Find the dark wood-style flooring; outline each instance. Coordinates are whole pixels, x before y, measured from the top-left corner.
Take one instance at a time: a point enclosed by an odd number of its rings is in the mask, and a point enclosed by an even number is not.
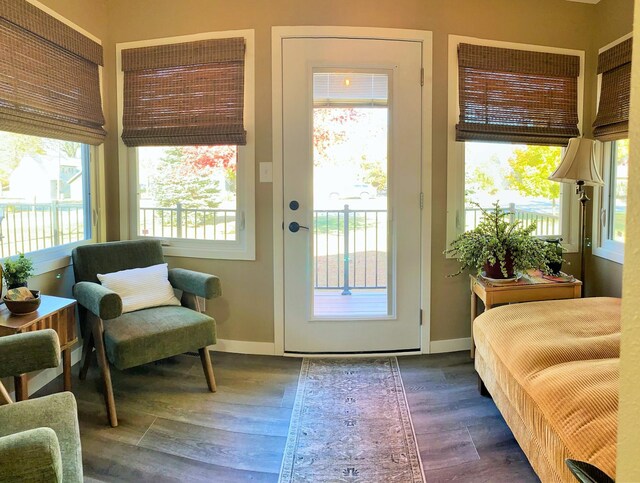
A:
[[[208,393],[198,356],[185,355],[122,372],[111,369],[120,425],[116,429],[108,426],[102,396],[98,369],[93,365],[86,381],[73,380],[73,391],[77,399],[81,433],[85,481],[218,482],[277,481],[296,392],[301,359],[292,358],[214,353],[213,358],[218,388],[216,394]],[[427,481],[431,483],[448,481],[467,482],[525,482],[538,480],[491,399],[479,396],[475,373],[467,352],[447,354],[403,357],[399,361]],[[36,396],[62,390],[62,380],[60,376],[40,391]]]

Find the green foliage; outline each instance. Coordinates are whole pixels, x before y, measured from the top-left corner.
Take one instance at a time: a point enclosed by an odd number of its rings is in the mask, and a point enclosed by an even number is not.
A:
[[[387,173],[383,166],[382,162],[378,161],[370,162],[364,160],[361,164],[361,169],[364,173],[362,178],[363,182],[367,183],[375,187],[379,193],[387,190]]]
[[[508,221],[509,213],[501,208],[496,201],[491,210],[486,210],[475,204],[483,213],[482,219],[475,229],[467,231],[456,238],[445,253],[453,255],[460,263],[460,270],[451,276],[458,275],[466,269],[475,270],[479,276],[486,262],[491,265],[499,263],[504,277],[508,276],[506,268],[507,253],[511,254],[514,270],[518,272],[524,272],[531,269],[539,269],[545,273],[550,273],[548,262],[558,262],[562,260],[561,256],[556,252],[556,247],[532,235],[536,228],[535,222],[524,228],[520,221]]]
[[[21,252],[16,259],[6,258],[4,265],[3,276],[6,282],[7,287],[9,287],[24,284],[33,273],[33,267],[32,260],[28,258]]]
[[[184,156],[183,147],[175,147],[167,150],[167,154],[158,165],[157,172],[149,188],[152,196],[159,206],[165,208],[175,208],[179,202],[183,208],[205,208],[213,209],[220,205],[219,197],[220,191],[217,182],[212,179],[215,167],[208,164],[202,164],[197,157]]]
[[[325,213],[319,212],[315,218],[314,225],[314,232],[320,234],[344,235],[344,214],[341,212],[331,211]],[[348,217],[348,231],[358,231],[370,229],[376,226],[376,220],[374,216],[370,216],[365,220],[364,212],[354,216],[353,211]]]
[[[515,149],[513,157],[508,160],[510,166],[513,171],[507,177],[508,183],[525,196],[544,197],[554,201],[559,197],[561,184],[547,179],[555,170],[560,162],[561,148],[553,146],[541,146],[529,145],[522,149]]]
[[[628,164],[629,156],[629,139],[623,139],[616,141],[616,157],[619,164],[624,165]]]
[[[469,194],[473,194],[478,191],[486,192],[492,195],[497,195],[498,189],[495,185],[494,177],[479,168],[476,168],[471,175],[467,178],[465,182],[465,186],[471,185],[474,189],[469,189]]]

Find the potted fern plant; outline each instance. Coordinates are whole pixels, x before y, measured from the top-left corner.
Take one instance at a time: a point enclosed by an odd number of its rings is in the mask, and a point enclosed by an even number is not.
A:
[[[474,270],[479,276],[484,273],[486,277],[494,279],[508,279],[532,269],[538,269],[547,274],[552,272],[548,263],[562,262],[562,258],[554,246],[532,235],[536,229],[535,222],[526,227],[518,220],[513,221],[509,219],[510,213],[505,211],[495,202],[492,209],[484,209],[475,204],[482,212],[481,222],[473,229],[459,235],[444,253],[450,254],[460,262],[460,270],[451,276],[459,275],[466,269]]]

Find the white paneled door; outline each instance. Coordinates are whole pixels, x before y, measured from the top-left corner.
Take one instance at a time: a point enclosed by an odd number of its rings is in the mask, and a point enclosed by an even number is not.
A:
[[[420,350],[420,300],[422,112],[422,43],[417,41],[335,38],[287,38],[282,40],[284,248],[284,350],[291,353],[351,353]]]

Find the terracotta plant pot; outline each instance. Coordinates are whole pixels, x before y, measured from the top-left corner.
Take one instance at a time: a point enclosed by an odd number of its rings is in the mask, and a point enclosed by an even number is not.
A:
[[[501,269],[499,261],[494,264],[485,263],[483,268],[485,272],[486,277],[496,279],[513,278],[515,275],[513,264],[513,259],[511,253],[507,251],[505,259],[505,268],[507,272],[507,277],[505,277]]]

